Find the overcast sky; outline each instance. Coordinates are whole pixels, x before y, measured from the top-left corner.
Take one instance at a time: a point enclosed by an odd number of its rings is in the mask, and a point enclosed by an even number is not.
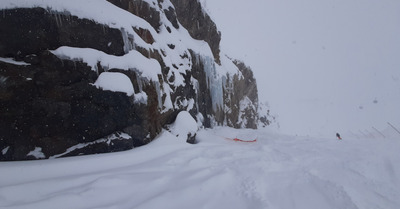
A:
[[[244,60],[254,71],[257,79],[260,100],[269,102],[272,113],[277,114],[281,132],[293,134],[310,135],[334,135],[337,131],[345,133],[369,130],[373,126],[379,129],[385,128],[388,122],[400,127],[400,1],[395,0],[249,0],[201,0],[222,33],[221,50],[230,56]]]

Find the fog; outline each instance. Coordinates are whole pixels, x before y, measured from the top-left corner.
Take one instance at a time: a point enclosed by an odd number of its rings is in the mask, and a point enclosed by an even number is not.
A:
[[[387,127],[387,121],[400,127],[400,1],[392,0],[351,0],[347,1],[317,0],[292,1],[256,0],[243,1],[237,0],[200,0],[222,33],[221,47],[223,52],[232,57],[244,60],[253,70],[257,79],[260,101],[268,102],[272,113],[276,115],[281,131],[289,134],[333,136],[336,132],[345,133],[362,131],[374,127],[381,129]]]

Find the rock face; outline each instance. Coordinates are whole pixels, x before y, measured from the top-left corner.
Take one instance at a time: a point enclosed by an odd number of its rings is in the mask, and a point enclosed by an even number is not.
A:
[[[204,12],[198,0],[119,0],[97,1],[97,5],[92,5],[88,2],[76,0],[61,2],[32,0],[20,6],[11,0],[5,0],[1,6],[0,31],[0,160],[23,160],[59,157],[120,151],[147,144],[159,134],[162,128],[174,121],[179,112],[187,111],[205,127],[211,127],[217,125],[226,125],[237,128],[257,128],[258,118],[258,100],[256,82],[251,70],[239,61],[232,60],[221,53],[219,48],[220,34],[216,26]],[[111,91],[95,84],[102,72],[121,73],[130,80],[134,92],[130,93],[119,90]]]
[[[49,49],[55,49],[61,46],[66,46],[96,49],[112,55],[124,55],[124,44],[120,30],[106,27],[91,20],[78,18],[79,17],[66,15],[56,11],[49,11],[44,8],[19,8],[15,9],[3,10],[3,15],[0,19],[1,27],[0,42],[0,54],[4,57],[23,58],[27,55],[39,54],[42,51]]]
[[[177,18],[182,25],[182,26],[186,28],[190,34],[194,39],[202,40],[206,41],[209,45],[211,49],[215,59],[216,63],[220,64],[220,56],[219,58],[220,51],[219,46],[221,38],[221,33],[218,31],[216,26],[207,13],[205,13],[199,1],[175,0],[171,0],[175,7]]]

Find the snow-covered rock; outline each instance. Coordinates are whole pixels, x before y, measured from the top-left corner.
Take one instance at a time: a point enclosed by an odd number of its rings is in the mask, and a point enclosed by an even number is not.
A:
[[[104,90],[108,90],[118,92],[123,92],[130,96],[134,94],[134,91],[132,83],[129,78],[125,75],[121,73],[115,72],[104,72],[100,74],[98,78],[94,84],[97,87]]]
[[[181,111],[177,116],[175,122],[171,125],[169,127],[170,132],[178,138],[179,140],[187,142],[193,144],[197,141],[196,140],[195,138],[198,130],[198,125],[195,119],[191,116],[189,112],[185,111]]]
[[[174,122],[176,116],[183,111],[197,119],[196,126],[211,127],[217,125],[226,125],[237,128],[257,128],[258,99],[255,79],[249,68],[242,63],[228,57],[221,52],[219,46],[221,35],[216,26],[197,0],[166,0],[162,1],[150,0],[68,0],[33,0],[29,1],[15,0],[3,0],[1,4],[0,32],[0,100],[2,104],[0,111],[4,113],[0,119],[0,160],[20,160],[27,159],[27,154],[39,146],[44,157],[57,156],[80,144],[91,144],[82,148],[77,154],[86,154],[128,149],[149,143],[161,132],[163,127]],[[131,137],[120,139],[124,142],[120,148],[107,149],[90,143],[117,133],[125,133]]]
[[[27,154],[27,156],[31,156],[35,158],[33,159],[40,159],[45,158],[45,156],[43,152],[42,153],[42,148],[38,147],[35,147],[35,149],[31,151]]]

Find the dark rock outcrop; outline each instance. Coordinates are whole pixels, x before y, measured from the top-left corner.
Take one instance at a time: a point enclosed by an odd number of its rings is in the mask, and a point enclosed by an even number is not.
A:
[[[209,44],[212,51],[215,59],[217,63],[220,63],[220,50],[219,46],[221,38],[221,33],[217,29],[215,24],[207,13],[205,13],[199,1],[187,0],[171,0],[175,7],[178,20],[189,32],[193,38],[206,41]]]
[[[5,78],[0,89],[0,111],[2,115],[0,122],[0,149],[11,148],[8,152],[11,157],[2,160],[25,159],[27,152],[41,146],[43,153],[48,157],[58,154],[77,144],[91,142],[103,137],[114,133],[125,128],[136,125],[140,126],[145,133],[138,133],[126,141],[131,146],[124,146],[115,150],[131,148],[135,145],[142,145],[148,133],[144,128],[143,122],[146,118],[136,113],[144,113],[147,107],[135,105],[132,99],[124,93],[119,92],[103,91],[90,84],[97,79],[97,74],[84,64],[66,60],[61,60],[52,54],[44,52],[38,56],[41,63],[37,65],[17,66],[0,62],[0,71],[2,78]],[[85,154],[98,152],[90,149],[81,152]]]
[[[109,2],[120,8],[125,10],[137,16],[146,20],[156,31],[160,31],[161,22],[160,19],[160,13],[153,7],[156,5],[148,5],[150,4],[145,1],[139,0],[106,0]]]
[[[42,8],[20,8],[16,9],[3,10],[0,20],[0,57],[11,57],[19,59],[24,59],[26,55],[38,54],[43,51],[56,49],[61,46],[67,46],[96,49],[112,55],[121,55],[125,54],[124,49],[124,44],[120,30],[110,28],[87,19],[83,19],[64,13],[52,11]]]
[[[120,151],[147,144],[159,134],[163,127],[173,122],[180,111],[187,111],[207,128],[217,125],[226,125],[237,128],[257,128],[258,117],[257,112],[258,104],[256,82],[250,69],[238,61],[231,61],[238,67],[229,72],[218,72],[220,64],[219,50],[220,34],[208,15],[204,13],[199,2],[195,0],[159,0],[157,4],[151,4],[141,0],[109,0],[112,4],[145,20],[148,24],[137,25],[133,23],[131,28],[100,23],[95,18],[89,19],[71,14],[67,11],[58,11],[40,7],[3,9],[0,23],[0,160],[25,160]],[[102,73],[107,71],[122,74],[128,78],[134,90],[132,95],[125,92],[104,90],[94,84]],[[200,51],[195,47],[185,47],[180,39],[168,35],[186,27],[192,38],[206,41],[209,45],[212,53]],[[86,52],[98,54],[85,59],[86,54],[75,57],[69,54],[55,53],[57,49],[65,46],[74,53],[85,48],[91,49]],[[121,59],[136,49],[142,56],[136,55],[124,60],[127,64],[104,62],[100,58],[93,60],[99,54],[109,60]],[[195,143],[195,136],[190,135],[187,142]],[[156,77],[147,75],[153,70],[158,73]],[[154,68],[144,67],[143,60]]]

